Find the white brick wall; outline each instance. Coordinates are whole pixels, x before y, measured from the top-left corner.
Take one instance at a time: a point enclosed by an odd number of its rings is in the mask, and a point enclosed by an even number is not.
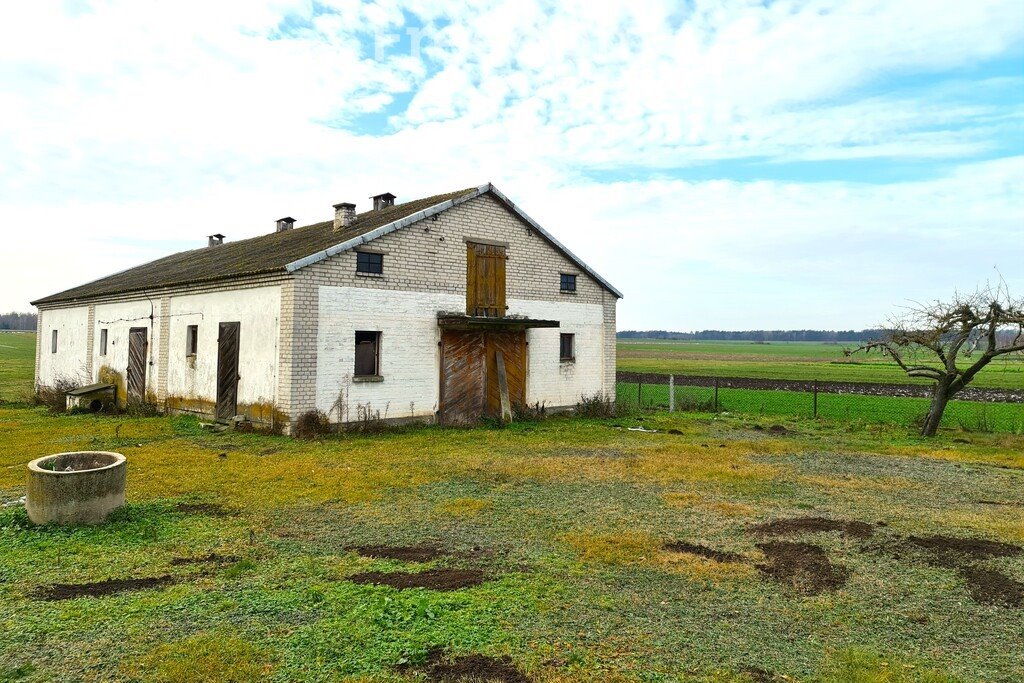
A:
[[[224,322],[240,322],[238,404],[272,403],[276,402],[278,361],[278,322],[281,303],[281,286],[268,287],[170,297],[169,306],[168,371],[167,396],[216,403],[219,323]],[[198,325],[198,349],[194,360],[187,359],[185,352],[186,330],[188,325]]]
[[[320,286],[319,291],[319,328],[317,344],[316,406],[336,421],[357,420],[357,406],[364,405],[389,417],[432,416],[437,409],[439,389],[439,332],[435,312],[457,305],[458,297],[454,295],[424,292],[397,292],[363,288]],[[354,336],[356,330],[381,332],[379,369],[383,382],[353,382],[354,362]]]
[[[111,303],[96,305],[92,331],[92,375],[89,381],[98,381],[101,368],[107,367],[119,373],[122,380],[127,376],[129,333],[130,328],[143,328],[147,330],[146,387],[147,394],[156,394],[161,370],[157,363],[159,339],[159,328],[157,323],[158,303],[144,300]],[[101,355],[100,333],[101,329],[107,329],[107,354]],[[119,390],[125,392],[125,386],[121,385]],[[121,399],[126,398],[122,392]]]
[[[534,318],[560,320],[560,328],[536,328],[528,331],[527,340],[529,345],[528,358],[527,402],[532,405],[539,402],[552,407],[574,406],[582,396],[590,396],[604,391],[604,331],[602,306],[595,304],[583,304],[529,300],[511,300],[509,305],[521,314]],[[563,332],[575,334],[575,360],[571,362],[560,361],[560,336]]]
[[[319,328],[317,337],[316,406],[334,421],[358,420],[358,405],[391,417],[432,417],[438,408],[440,369],[438,311],[453,311],[466,302],[460,295],[423,292],[404,292],[353,287],[319,286],[318,291]],[[507,302],[512,313],[536,318],[561,320],[562,328],[534,329],[527,331],[528,355],[527,401],[532,404],[539,402],[552,407],[574,405],[582,395],[591,395],[603,390],[603,354],[604,342],[603,307],[597,304],[512,299]],[[354,382],[354,337],[357,330],[381,332],[380,367],[382,382]],[[576,333],[576,362],[560,362],[559,333]]]
[[[89,306],[83,305],[78,307],[40,311],[38,325],[39,335],[37,347],[37,386],[53,386],[60,380],[70,381],[80,385],[88,384],[92,380],[88,373],[88,336]],[[52,330],[57,330],[58,338],[57,353],[51,353]]]

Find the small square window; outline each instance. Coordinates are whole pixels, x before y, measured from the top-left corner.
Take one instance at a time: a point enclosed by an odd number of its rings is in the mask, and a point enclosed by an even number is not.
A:
[[[58,330],[54,329],[51,334],[51,353],[57,353],[57,348]]]
[[[355,364],[354,373],[356,377],[379,376],[379,355],[381,331],[355,331]]]
[[[103,356],[107,356],[108,329],[104,328],[100,330],[100,342],[99,355]]]
[[[383,274],[383,254],[367,252],[357,252],[357,273]]]
[[[198,342],[198,325],[188,325],[186,329],[186,356],[193,356],[197,354]]]
[[[574,274],[570,274],[562,273],[560,277],[560,291],[565,292],[576,292],[576,280],[577,276]]]
[[[570,333],[562,333],[560,336],[560,360],[567,361],[575,359],[575,346],[574,341],[575,335]]]

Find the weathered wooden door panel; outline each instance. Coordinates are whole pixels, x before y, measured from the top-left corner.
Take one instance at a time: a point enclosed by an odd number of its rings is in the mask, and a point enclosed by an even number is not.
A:
[[[483,334],[477,331],[465,331],[445,330],[442,334],[440,420],[444,424],[454,425],[471,423],[479,418],[483,410],[483,391],[485,367],[484,358],[484,341]]]
[[[485,336],[486,371],[485,414],[489,416],[501,417],[501,394],[498,380],[497,353],[501,352],[504,362],[510,403],[512,406],[525,405],[527,368],[526,335],[525,331],[508,331],[504,332],[488,332]]]
[[[128,363],[126,374],[126,385],[127,401],[141,401],[145,399],[148,349],[148,329],[143,327],[137,327],[129,329]]]
[[[505,285],[506,255],[505,247],[472,243],[467,243],[467,314],[473,316],[501,317],[505,315],[506,308]]]
[[[218,348],[216,417],[222,419],[229,419],[237,414],[237,400],[240,330],[240,322],[223,322],[219,325]]]

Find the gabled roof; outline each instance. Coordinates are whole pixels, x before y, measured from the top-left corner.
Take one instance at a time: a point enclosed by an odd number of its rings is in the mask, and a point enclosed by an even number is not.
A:
[[[619,298],[623,295],[560,243],[488,182],[482,186],[433,196],[359,214],[351,226],[340,232],[333,231],[333,220],[210,247],[181,252],[33,301],[33,305],[68,302],[102,296],[149,290],[176,285],[211,281],[276,272],[292,272],[353,248],[486,193],[491,194],[581,268]]]

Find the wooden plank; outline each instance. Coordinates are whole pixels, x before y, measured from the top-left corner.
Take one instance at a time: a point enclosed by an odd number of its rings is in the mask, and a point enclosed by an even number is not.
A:
[[[496,357],[497,377],[500,395],[501,415],[502,422],[512,422],[512,415],[509,397],[509,392],[504,359],[501,351],[496,351]]]
[[[476,316],[476,311],[477,291],[476,287],[477,277],[476,252],[476,245],[472,243],[467,243],[467,265],[466,269],[467,277],[467,294],[466,313],[470,316]]]
[[[494,279],[494,304],[496,317],[504,317],[506,310],[506,252],[504,247],[493,247],[496,251],[493,262],[495,270]]]

